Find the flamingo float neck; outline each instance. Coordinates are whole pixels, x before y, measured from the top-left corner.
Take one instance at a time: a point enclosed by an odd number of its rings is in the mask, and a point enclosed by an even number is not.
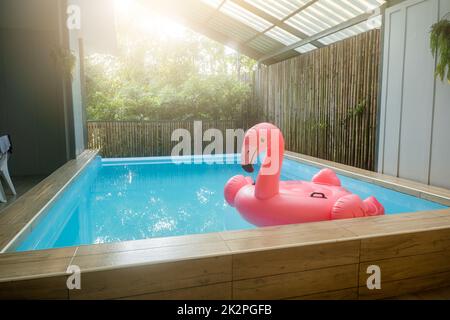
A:
[[[284,139],[280,130],[274,125],[267,123],[263,123],[255,126],[248,130],[244,138],[244,142],[242,150],[242,167],[248,172],[253,172],[253,165],[260,153],[267,152],[257,176],[255,187],[255,197],[262,200],[271,198],[279,193],[279,183],[284,151]]]

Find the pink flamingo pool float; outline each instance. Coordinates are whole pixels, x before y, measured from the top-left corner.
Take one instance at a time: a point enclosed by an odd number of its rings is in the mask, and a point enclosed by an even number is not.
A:
[[[359,196],[351,193],[341,186],[341,182],[333,170],[329,169],[323,169],[313,177],[312,182],[302,181],[280,181],[280,175],[284,152],[284,139],[280,130],[274,125],[267,123],[261,123],[248,130],[245,135],[241,156],[241,164],[245,171],[253,173],[253,165],[258,155],[265,151],[266,153],[255,183],[251,178],[238,175],[231,178],[224,187],[224,194],[226,201],[238,211],[245,220],[259,227],[268,226],[290,224],[380,215],[384,215],[384,208],[374,197],[370,197],[363,201]]]

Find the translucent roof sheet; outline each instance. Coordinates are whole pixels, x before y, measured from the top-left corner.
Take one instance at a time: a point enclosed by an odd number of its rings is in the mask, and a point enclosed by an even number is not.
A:
[[[214,8],[218,8],[222,2],[222,0],[200,0],[203,2],[213,7]]]
[[[306,4],[310,0],[245,0],[245,1],[266,12],[281,20],[289,15],[300,7]]]
[[[230,1],[226,1],[219,10],[231,17],[244,23],[258,31],[262,31],[272,26],[272,24],[264,19],[250,12],[234,3]]]
[[[263,38],[264,37],[258,37],[260,38],[256,38],[247,44],[251,47],[258,50],[269,51],[271,51],[279,49],[283,47],[284,46],[277,41],[267,37]]]
[[[338,1],[334,0],[319,0],[304,10],[295,15],[286,21],[290,25],[309,35],[313,35],[351,19],[366,12],[369,12],[385,1],[377,0],[342,0]]]
[[[302,40],[301,39],[282,29],[278,27],[274,27],[264,34],[280,42],[285,45],[290,45],[300,40]]]
[[[307,45],[304,45],[294,50],[296,51],[303,54],[304,53],[306,53],[313,50],[317,49],[317,47],[314,47],[316,46],[309,44],[305,44]]]
[[[339,41],[358,34],[364,32],[368,31],[375,28],[380,28],[382,19],[380,15],[376,17],[369,20],[353,26],[331,35],[320,39],[320,42],[326,45]]]
[[[184,0],[188,2],[199,3],[213,11],[203,23],[207,27],[213,28],[216,32],[224,34],[224,39],[233,39],[243,48],[247,47],[254,51],[253,57],[264,61],[273,57],[285,57],[308,52],[358,34],[381,26],[381,16],[367,18],[373,14],[375,10],[384,4],[386,0]],[[316,35],[320,33],[326,36],[318,39]],[[300,46],[296,47],[297,42]]]

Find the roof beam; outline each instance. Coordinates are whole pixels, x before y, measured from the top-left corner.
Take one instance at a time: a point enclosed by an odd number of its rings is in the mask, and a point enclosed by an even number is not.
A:
[[[344,29],[348,28],[364,21],[368,19],[372,16],[381,12],[383,8],[381,7],[366,13],[364,13],[342,23],[318,33],[285,47],[275,51],[269,54],[262,57],[258,62],[263,63],[267,63],[268,59],[273,59],[282,54],[288,51],[293,50],[304,45],[308,44],[325,37],[338,32]]]
[[[271,29],[276,26],[302,39],[308,37],[306,34],[295,28],[285,23],[285,21],[301,11],[305,10],[305,9],[313,4],[319,0],[312,0],[303,6],[299,8],[290,14],[282,20],[280,20],[262,10],[247,2],[243,0],[229,0],[232,2],[252,13],[260,17],[273,24],[274,26],[266,29],[245,41],[247,43],[262,35]],[[314,41],[313,44],[318,47],[323,47],[324,45],[319,42]]]

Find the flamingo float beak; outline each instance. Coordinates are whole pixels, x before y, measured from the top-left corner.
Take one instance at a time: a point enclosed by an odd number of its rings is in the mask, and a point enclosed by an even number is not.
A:
[[[257,150],[255,148],[252,153],[251,152],[251,150],[247,150],[245,154],[245,156],[241,164],[241,167],[248,173],[253,173],[254,171],[254,166],[253,166],[256,154],[257,154]],[[249,156],[250,154],[251,153],[251,154],[251,156]]]

